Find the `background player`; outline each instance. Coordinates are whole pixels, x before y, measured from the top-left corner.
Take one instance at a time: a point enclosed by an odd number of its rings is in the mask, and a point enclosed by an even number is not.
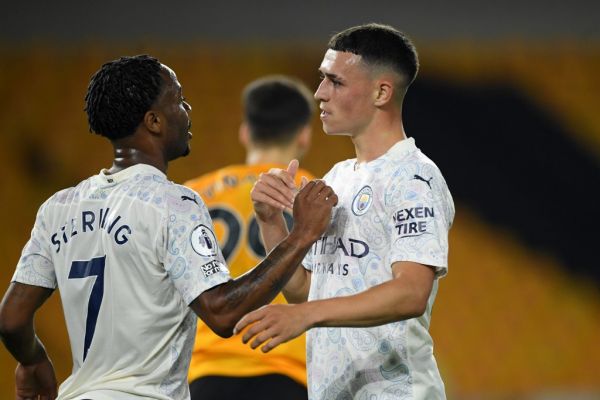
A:
[[[300,159],[310,146],[311,122],[315,107],[311,93],[301,82],[282,76],[269,76],[252,82],[245,88],[242,96],[244,116],[239,132],[240,141],[246,149],[246,164],[229,166],[206,174],[185,184],[200,194],[207,206],[214,223],[218,240],[233,277],[241,275],[266,255],[260,239],[250,195],[250,191],[260,174],[274,168],[285,167],[293,159]],[[242,344],[238,337],[226,339],[217,336],[200,320],[190,367],[189,379],[192,399],[234,400],[255,399],[306,399],[306,354],[304,335],[283,344],[268,354],[257,352]],[[275,298],[274,303],[285,303],[284,297],[280,294]],[[308,171],[300,170],[297,175],[312,178]],[[287,219],[291,224],[291,216],[286,213]]]
[[[436,165],[415,146],[414,139],[406,137],[402,120],[402,104],[407,89],[416,76],[418,65],[416,50],[406,36],[389,26],[369,24],[348,29],[332,37],[320,67],[322,80],[315,94],[320,104],[323,128],[327,134],[349,135],[354,143],[357,158],[337,163],[323,178],[339,194],[339,202],[328,230],[315,244],[283,291],[287,300],[297,305],[271,305],[249,314],[235,327],[242,330],[247,324],[257,321],[243,336],[244,341],[267,351],[311,328],[307,335],[307,362],[309,395],[311,399],[357,398],[400,399],[445,399],[444,386],[434,358],[432,340],[428,332],[432,306],[437,292],[438,279],[447,272],[448,232],[454,216],[454,204],[443,177]],[[257,214],[267,249],[285,237],[286,230],[279,211],[293,196],[293,180],[289,171],[278,170],[258,181],[253,191]]]
[[[114,159],[112,167],[52,196],[40,207],[30,240],[25,247],[10,286],[0,306],[0,335],[5,345],[19,363],[16,372],[17,399],[43,398],[50,399],[56,396],[56,381],[51,363],[33,328],[34,314],[57,286],[60,290],[73,357],[73,373],[61,386],[58,397],[62,399],[189,399],[187,374],[196,325],[196,315],[220,335],[229,336],[235,323],[244,313],[271,301],[293,272],[311,244],[325,228],[337,196],[321,182],[312,182],[298,195],[303,199],[294,206],[295,225],[289,236],[254,269],[236,280],[231,279],[215,238],[207,209],[194,191],[166,180],[168,162],[189,153],[190,106],[183,97],[181,87],[174,72],[151,56],[135,56],[107,63],[92,77],[86,97],[86,109],[91,130],[109,139],[114,147]]]

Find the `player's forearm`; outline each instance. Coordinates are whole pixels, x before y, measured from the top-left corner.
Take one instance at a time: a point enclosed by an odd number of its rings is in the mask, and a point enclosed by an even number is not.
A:
[[[355,295],[308,302],[301,305],[310,320],[310,327],[363,327],[376,326],[388,323],[419,317],[425,312],[428,297],[430,292],[430,288],[412,288],[397,281],[393,280],[379,285]]]
[[[288,303],[299,303],[307,300],[310,283],[309,273],[305,269],[300,267],[293,274],[283,289],[282,292]],[[269,223],[258,220],[260,230],[267,253],[269,252],[287,236],[288,232],[283,213],[280,216]]]
[[[262,240],[267,254],[272,250],[283,240],[287,237],[288,231],[283,214],[284,213],[280,213],[271,220],[269,221],[264,221],[259,218],[257,220]]]
[[[282,291],[288,303],[298,303],[306,301],[308,297],[308,293],[310,285],[310,274],[305,269],[300,267],[295,271]],[[280,243],[288,234],[287,226],[282,213],[275,219],[268,223],[259,219],[258,222],[266,252],[268,253]]]
[[[301,303],[307,301],[310,287],[311,274],[304,268],[301,265],[294,273],[282,290],[282,292],[288,303],[292,304]]]
[[[36,311],[52,293],[52,289],[23,284],[16,282],[12,282],[0,305],[0,338],[9,352],[23,365],[29,365],[38,362],[47,357],[44,347],[35,334],[34,325],[34,316]]]
[[[47,357],[45,349],[41,342],[35,334],[33,327],[33,320],[26,326],[11,326],[5,323],[0,326],[0,336],[6,348],[18,362],[25,366],[36,363]]]
[[[198,315],[218,334],[225,337],[230,336],[236,323],[247,313],[271,302],[282,289],[298,267],[312,243],[302,236],[292,232],[271,251],[266,258],[253,269],[236,279],[219,286],[200,297],[203,307],[199,307]]]

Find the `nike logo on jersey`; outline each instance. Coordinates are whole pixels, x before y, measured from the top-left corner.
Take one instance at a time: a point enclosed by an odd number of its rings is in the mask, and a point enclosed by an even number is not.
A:
[[[429,178],[429,180],[424,179],[424,178],[419,175],[415,174],[413,178],[413,180],[419,180],[425,182],[429,187],[431,190],[431,186],[430,182],[433,178],[434,177]]]
[[[193,198],[183,195],[181,197],[182,202],[183,201],[188,200],[193,202],[197,204],[198,205],[199,205],[195,197]]]

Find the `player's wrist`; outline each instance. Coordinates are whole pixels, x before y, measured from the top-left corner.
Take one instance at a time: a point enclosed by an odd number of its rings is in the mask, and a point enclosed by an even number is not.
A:
[[[270,212],[257,212],[255,209],[255,215],[258,222],[262,224],[271,225],[276,225],[282,222],[285,224],[285,220],[283,214],[283,210],[278,210]]]
[[[43,362],[49,361],[49,359],[45,348],[41,342],[36,335],[33,349],[29,352],[19,357],[18,362],[25,367],[33,366],[39,364]]]
[[[308,248],[319,238],[314,238],[313,235],[308,234],[306,230],[300,229],[296,226],[294,226],[287,236],[286,240],[291,244],[297,245],[299,247],[304,248]]]
[[[316,327],[320,326],[320,323],[322,318],[322,314],[320,308],[317,303],[319,302],[311,301],[306,301],[297,305],[302,308],[302,312],[304,316],[304,321],[306,321],[306,330]]]

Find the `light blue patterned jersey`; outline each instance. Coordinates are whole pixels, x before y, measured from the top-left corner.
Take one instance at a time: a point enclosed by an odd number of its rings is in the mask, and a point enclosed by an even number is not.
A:
[[[370,162],[358,165],[355,159],[337,163],[323,179],[334,189],[340,201],[334,211],[331,224],[322,238],[315,243],[304,260],[304,267],[312,272],[309,301],[355,294],[392,279],[392,263],[399,261],[411,261],[434,267],[436,276],[426,311],[422,317],[369,328],[316,328],[309,331],[307,337],[307,359],[309,396],[311,400],[352,399],[369,400],[416,399],[445,399],[444,388],[433,354],[432,340],[428,332],[432,306],[437,292],[438,278],[447,273],[448,232],[454,217],[453,201],[444,179],[436,165],[416,148],[414,140],[410,138],[396,143],[386,154]]]
[[[25,247],[13,278],[17,282],[59,289],[64,310],[73,357],[73,373],[60,387],[58,399],[103,398],[118,399],[190,399],[186,378],[196,329],[196,316],[188,306],[200,293],[231,279],[217,244],[208,212],[199,196],[189,189],[168,181],[162,172],[148,165],[139,164],[109,176],[103,171],[74,187],[58,192],[41,206],[29,241]]]

